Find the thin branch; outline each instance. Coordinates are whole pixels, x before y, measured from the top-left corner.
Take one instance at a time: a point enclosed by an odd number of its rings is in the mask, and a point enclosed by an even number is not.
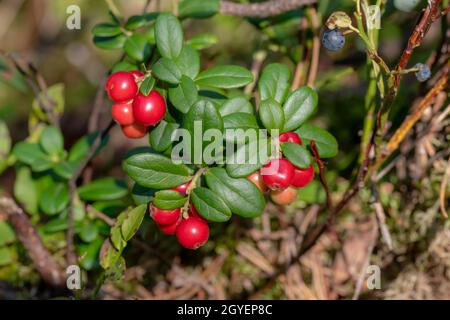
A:
[[[44,281],[54,287],[63,288],[65,284],[65,274],[43,243],[43,242],[35,228],[31,223],[28,217],[12,198],[6,197],[0,197],[0,210],[4,212],[14,228],[19,239],[27,251],[34,265]]]
[[[317,3],[317,0],[270,0],[265,2],[259,3],[252,3],[244,4],[236,3],[229,1],[221,1],[220,13],[226,15],[253,17],[265,18],[266,17],[274,16],[299,8],[303,6],[312,4]]]
[[[320,157],[314,141],[312,139],[310,142],[310,147],[315,159],[319,169],[319,175],[320,181],[326,193],[326,198],[327,206],[328,210],[331,210],[333,206],[332,201],[331,193],[325,177],[325,166],[323,162]]]
[[[115,124],[116,123],[112,120],[109,124],[96,138],[89,149],[87,154],[69,181],[69,192],[70,198],[67,217],[68,227],[66,236],[67,244],[67,261],[69,265],[76,264],[77,260],[73,241],[74,233],[73,226],[74,228],[74,200],[77,186],[76,183],[78,179],[82,174],[84,170],[89,163],[92,159],[96,151]]]

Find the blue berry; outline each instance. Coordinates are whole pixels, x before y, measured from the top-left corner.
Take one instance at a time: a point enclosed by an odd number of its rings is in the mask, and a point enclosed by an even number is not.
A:
[[[418,63],[413,67],[415,68],[419,69],[418,70],[415,74],[418,81],[423,82],[427,81],[431,76],[431,71],[428,65],[420,63]]]
[[[333,51],[337,51],[341,49],[342,49],[345,44],[345,38],[342,32],[338,29],[334,29],[330,30],[329,29],[324,32],[322,39],[322,45],[328,50]]]

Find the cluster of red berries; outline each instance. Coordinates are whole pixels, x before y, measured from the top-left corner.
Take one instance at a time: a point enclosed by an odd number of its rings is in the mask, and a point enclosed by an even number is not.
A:
[[[304,187],[310,183],[314,177],[314,169],[312,165],[306,169],[299,168],[295,166],[288,160],[284,158],[273,159],[263,167],[262,171],[258,171],[248,177],[248,179],[256,185],[263,193],[270,189],[270,196],[273,202],[280,205],[287,205],[294,202],[298,193],[298,188]],[[279,136],[279,142],[289,142],[301,145],[302,142],[299,136],[295,133],[291,132],[283,133]]]
[[[209,235],[209,227],[207,223],[198,213],[193,204],[190,204],[190,208],[187,216],[183,216],[181,208],[170,210],[165,210],[158,208],[151,204],[149,206],[149,211],[152,218],[158,225],[160,229],[164,234],[171,235],[175,234],[180,245],[186,248],[195,250],[202,246],[208,241]],[[191,181],[171,189],[186,195],[187,189]]]
[[[166,104],[163,96],[153,89],[147,96],[139,92],[138,82],[143,80],[144,74],[139,71],[119,71],[110,75],[106,83],[105,88],[109,97],[115,103],[112,107],[112,116],[115,121],[120,124],[123,132],[128,138],[136,139],[144,137],[148,131],[148,127],[156,125],[164,118],[166,111]]]

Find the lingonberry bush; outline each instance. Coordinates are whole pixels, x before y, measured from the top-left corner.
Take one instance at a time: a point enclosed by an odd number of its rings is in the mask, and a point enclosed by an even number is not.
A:
[[[12,145],[6,125],[0,121],[0,170],[13,169],[15,173],[13,196],[0,197],[0,208],[12,225],[0,221],[0,266],[14,260],[14,254],[9,246],[17,234],[40,275],[50,285],[62,288],[66,283],[62,265],[79,265],[90,277],[83,285],[85,297],[89,291],[95,298],[105,282],[114,282],[121,287],[128,263],[126,249],[133,247],[152,252],[143,238],[176,239],[178,250],[186,250],[186,254],[221,252],[215,246],[220,243],[229,250],[235,249],[273,278],[287,270],[316,244],[320,237],[336,226],[336,219],[359,192],[363,189],[364,206],[375,209],[382,236],[388,246],[392,246],[379,195],[379,182],[392,168],[392,156],[430,104],[440,97],[443,106],[450,67],[444,40],[435,55],[410,65],[412,51],[419,46],[433,24],[448,13],[448,1],[429,0],[422,8],[420,17],[395,68],[379,54],[379,24],[387,9],[385,1],[357,0],[341,9],[338,2],[320,1],[272,1],[244,4],[215,0],[182,0],[169,11],[146,11],[124,19],[113,2],[108,0],[110,20],[95,25],[92,30],[93,42],[100,50],[119,52],[120,60],[111,65],[97,96],[109,99],[109,124],[102,130],[92,130],[68,148],[60,122],[64,110],[63,87],[59,84],[48,87],[34,66],[25,64],[14,55],[3,53],[18,77],[26,80],[35,93],[29,117],[29,137]],[[345,69],[318,77],[320,48],[337,55],[348,46],[359,46],[366,54],[365,101],[341,106],[340,114],[350,113],[357,108],[365,108],[359,156],[345,155],[341,161],[352,164],[353,178],[343,181],[327,170],[327,165],[339,154],[337,132],[325,130],[317,119],[317,113],[328,114],[321,106],[320,89],[338,81],[352,70]],[[242,16],[264,35],[264,42],[254,55],[253,65],[211,63],[201,53],[219,41],[213,34],[187,32],[190,25],[222,14]],[[288,262],[282,260],[276,269],[257,251],[231,241],[239,226],[263,221],[264,241],[273,240],[267,231],[273,227],[265,214],[275,207],[284,214],[287,207],[301,209],[295,204],[302,193],[311,195],[309,201],[303,201],[302,209],[308,209],[308,219],[304,218],[282,249],[290,252]],[[91,161],[105,151],[109,143],[109,133],[115,127],[119,127],[124,139],[146,141],[145,145],[128,149],[121,165],[125,180],[97,173],[93,181],[89,175]],[[428,93],[417,103],[413,112],[393,128],[389,113],[397,101],[401,78],[409,73],[415,74],[417,81],[428,84]],[[397,10],[412,11],[420,5],[415,1],[393,1]],[[58,251],[51,253],[45,247],[51,241],[59,243]],[[288,226],[282,218],[276,226],[282,230]],[[261,276],[261,285],[272,281]],[[237,30],[234,37],[246,37]],[[268,58],[267,51],[273,51],[273,57]]]

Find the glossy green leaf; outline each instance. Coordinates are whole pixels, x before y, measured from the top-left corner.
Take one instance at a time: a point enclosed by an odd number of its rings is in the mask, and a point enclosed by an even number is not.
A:
[[[243,113],[239,112],[237,113],[233,113],[228,115],[223,118],[225,133],[225,140],[230,142],[245,143],[246,135],[240,135],[238,129],[241,129],[245,131],[250,130],[249,133],[255,132],[255,137],[252,138],[257,138],[257,133],[259,126],[256,119],[254,115],[247,113]]]
[[[177,86],[173,87],[168,90],[169,99],[176,109],[183,113],[187,113],[192,105],[197,101],[198,97],[197,87],[196,87],[195,83],[192,79],[188,77],[183,75],[180,82]]]
[[[59,176],[65,179],[69,180],[73,175],[78,168],[79,167],[79,163],[77,162],[63,161],[57,165],[53,168],[54,172]]]
[[[285,116],[282,108],[280,104],[276,101],[272,99],[268,99],[263,101],[260,103],[259,114],[261,121],[266,129],[270,131],[274,129],[282,130],[284,126],[285,120]]]
[[[232,212],[247,218],[255,217],[261,215],[265,206],[265,200],[263,195],[253,183],[246,179],[234,179],[228,175],[225,169],[221,168],[210,168],[205,175],[208,187],[222,199],[223,199]]]
[[[54,215],[59,213],[67,207],[69,203],[69,190],[67,184],[63,183],[54,183],[49,186],[45,191],[40,194],[39,205],[40,209],[46,214],[50,215]]]
[[[108,23],[99,23],[93,27],[92,31],[91,31],[94,36],[103,37],[111,37],[116,36],[122,33],[120,26],[116,24]]]
[[[80,231],[78,235],[80,236],[81,240],[87,243],[89,243],[95,240],[97,237],[99,233],[98,227],[94,224],[93,223],[89,223],[82,226]]]
[[[156,21],[155,28],[155,34],[157,47],[161,56],[170,59],[174,59],[178,57],[182,49],[183,41],[183,33],[181,25],[176,17],[171,14],[167,13],[163,13],[158,16]]]
[[[52,126],[48,126],[42,131],[40,139],[40,145],[45,152],[50,155],[57,155],[64,150],[64,139],[61,132],[58,128]]]
[[[314,140],[320,157],[323,158],[330,158],[335,157],[338,153],[339,149],[337,140],[332,134],[325,130],[311,124],[304,124],[295,132],[300,136],[302,140],[304,145],[309,145],[311,140]]]
[[[33,171],[44,171],[52,167],[53,164],[49,158],[49,156],[44,153],[39,145],[23,141],[16,144],[12,152],[19,161],[29,165],[32,167]]]
[[[180,17],[183,18],[189,17],[190,18],[205,18],[210,17],[218,13],[220,9],[220,0],[210,0],[206,1],[202,0],[181,0],[178,9]]]
[[[173,84],[178,84],[182,76],[181,71],[175,62],[167,58],[163,57],[154,64],[152,70],[152,74],[157,78],[163,81]]]
[[[187,197],[183,196],[180,192],[172,190],[163,190],[155,193],[153,200],[153,205],[158,208],[165,210],[171,210],[182,207],[186,202],[187,201]]]
[[[78,193],[81,199],[87,201],[113,200],[122,198],[128,194],[128,189],[125,181],[124,180],[112,178],[109,177],[96,180],[88,184],[82,186],[78,188]]]
[[[303,146],[295,143],[286,142],[281,144],[281,148],[284,155],[291,163],[297,167],[305,169],[311,165],[311,158],[310,154],[307,149]]]
[[[270,64],[263,69],[258,85],[259,92],[261,101],[272,99],[276,101],[281,104],[283,103],[289,91],[290,85],[291,73],[288,67],[285,65],[277,63],[273,63],[275,64]]]
[[[83,137],[78,140],[72,147],[69,152],[68,161],[75,162],[81,161],[87,154],[89,150],[94,143],[100,133],[98,132],[94,132]],[[98,154],[98,152],[106,146],[110,137],[105,137],[102,142],[97,149],[94,154],[94,156]]]
[[[201,34],[194,36],[188,40],[187,41],[186,43],[191,46],[195,49],[199,50],[206,49],[212,46],[218,42],[218,38],[215,34],[203,33],[205,34]]]
[[[284,112],[286,121],[284,127],[283,131],[288,132],[292,131],[296,129],[308,120],[311,116],[315,114],[317,110],[318,98],[316,91],[308,87],[303,87],[291,93],[287,99],[283,107]]]
[[[147,204],[152,200],[156,191],[155,189],[147,188],[141,186],[135,183],[131,191],[131,195],[136,205]]]
[[[253,114],[254,110],[252,105],[249,101],[242,97],[236,97],[226,101],[219,109],[220,114],[224,117],[231,114],[236,113],[244,113]]]
[[[140,91],[143,95],[148,96],[149,93],[153,90],[155,83],[156,82],[154,78],[150,76],[151,77],[147,77],[141,84],[140,87]]]
[[[271,153],[271,147],[270,140],[266,137],[260,137],[256,140],[252,140],[245,144],[238,146],[236,152],[228,157],[227,160],[226,170],[229,175],[234,178],[244,178],[258,170],[269,161],[269,157]]]
[[[141,62],[147,60],[151,53],[151,46],[148,42],[147,38],[143,34],[136,33],[128,37],[124,45],[124,49],[127,55],[134,60]]]
[[[179,126],[179,124],[166,122],[165,120],[162,120],[151,132],[149,136],[150,142],[151,147],[158,152],[162,152],[166,150],[171,146],[172,142],[171,138],[173,133]]]
[[[96,36],[93,40],[95,45],[100,48],[110,50],[115,49],[119,49],[123,48],[127,38],[125,35],[121,34],[120,35],[111,37],[100,37]]]
[[[142,223],[144,217],[147,210],[147,205],[141,205],[128,211],[121,225],[122,236],[125,241],[129,241],[134,235],[138,230]]]
[[[200,58],[199,53],[195,49],[188,45],[183,45],[180,55],[174,60],[183,75],[185,75],[193,79],[197,76],[200,70]]]
[[[198,75],[196,79],[196,83],[201,86],[211,87],[216,88],[222,88],[226,89],[242,87],[252,82],[253,80],[253,76],[251,72],[243,67],[231,65],[224,65],[222,66],[216,66],[208,69],[202,72]]]
[[[190,180],[190,170],[184,164],[176,164],[170,159],[160,155],[148,153],[143,153],[141,154],[136,154],[126,159],[123,165],[125,172],[136,182],[143,187],[161,189],[171,188],[182,184]]]
[[[197,188],[193,190],[191,197],[194,205],[198,213],[204,218],[209,221],[216,222],[224,222],[230,219],[232,214],[230,209],[222,199],[215,193],[209,189],[201,187],[197,187]]]

